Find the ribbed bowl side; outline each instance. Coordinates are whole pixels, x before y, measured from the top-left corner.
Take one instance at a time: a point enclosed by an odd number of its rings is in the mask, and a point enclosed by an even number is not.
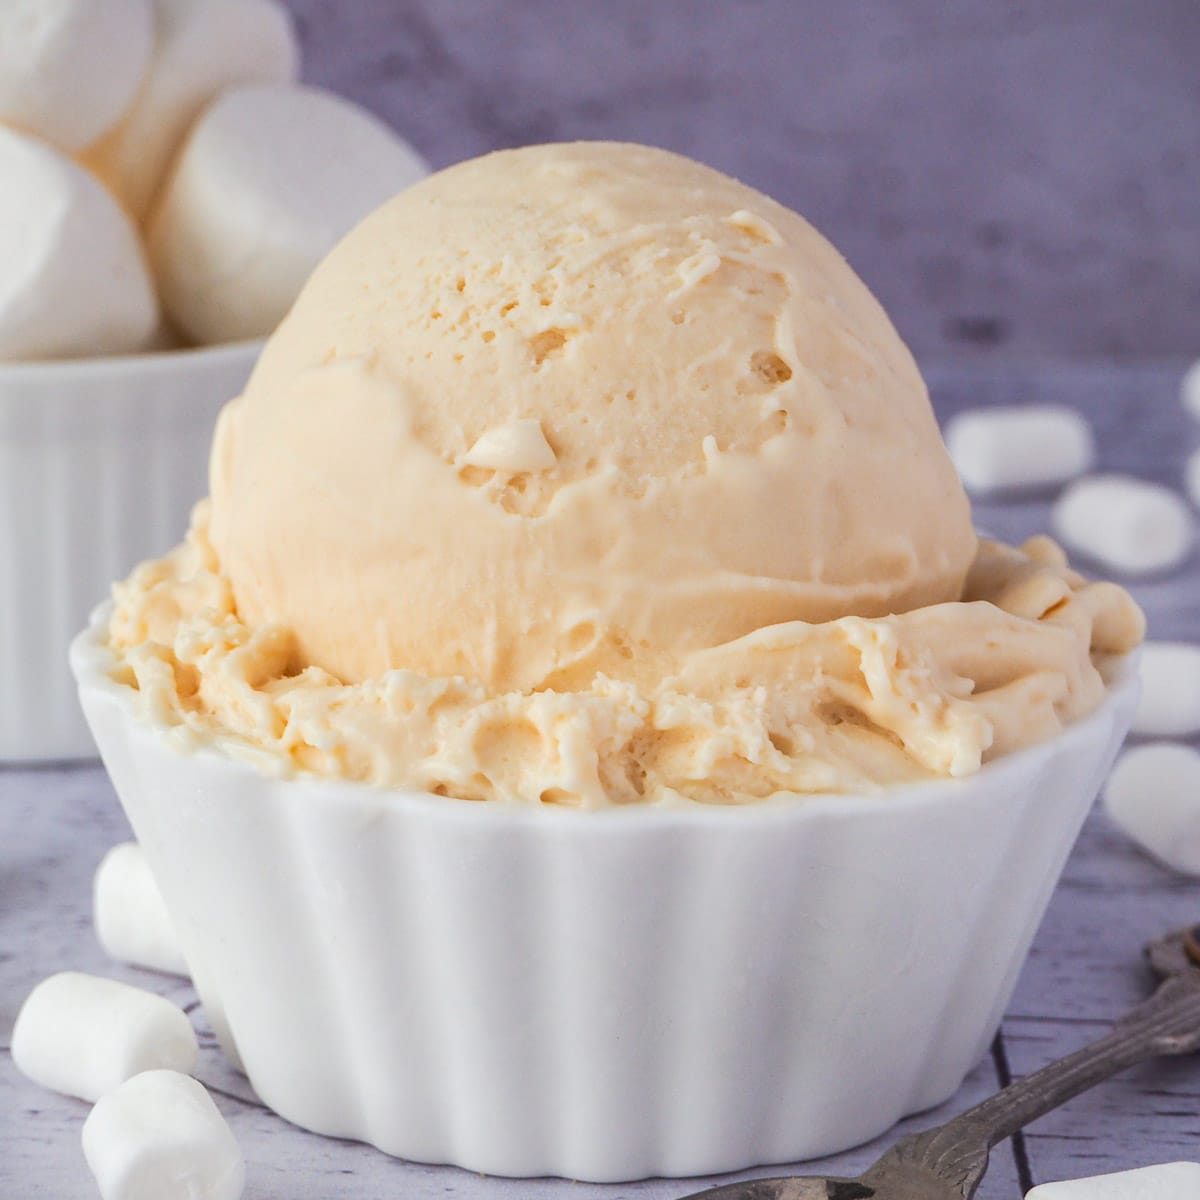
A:
[[[716,1172],[831,1153],[875,1136],[908,1112],[939,1102],[956,1089],[993,1034],[1061,866],[1131,714],[1132,688],[1117,691],[1102,711],[1050,744],[993,765],[971,780],[904,790],[888,798],[824,798],[750,809],[580,813],[471,804],[329,782],[270,779],[221,754],[178,752],[161,732],[136,722],[116,690],[83,680],[83,700],[114,782],[155,871],[205,999],[231,1031],[247,1073],[265,1102],[299,1126],[370,1142],[390,1154],[501,1175],[554,1175],[601,1181]]]
[[[165,551],[184,534],[191,506],[205,493],[209,441],[219,407],[241,390],[253,362],[255,346],[180,355],[178,366],[165,366],[163,357],[98,362],[93,372],[86,364],[0,365],[0,762],[55,760],[95,756],[96,751],[81,713],[67,661],[67,648],[95,603],[138,561]]]

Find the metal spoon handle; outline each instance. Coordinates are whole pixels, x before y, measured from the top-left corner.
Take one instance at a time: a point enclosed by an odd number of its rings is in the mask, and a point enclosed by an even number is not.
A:
[[[1115,1074],[1139,1062],[1156,1057],[1190,1053],[1200,1049],[1200,990],[1191,979],[1176,978],[1166,981],[1153,996],[1118,1021],[1111,1032],[1070,1055],[1024,1077],[963,1114],[949,1124],[974,1131],[990,1148],[1031,1122]]]
[[[1200,1050],[1200,972],[1189,972],[1186,976],[1167,979],[1153,996],[1117,1022],[1111,1032],[1074,1053],[1027,1076],[940,1127],[900,1141],[863,1177],[872,1181],[888,1177],[894,1171],[919,1165],[960,1186],[962,1196],[971,1197],[986,1166],[988,1150],[1021,1128],[1111,1076],[1143,1060],[1161,1056],[1185,1054]]]

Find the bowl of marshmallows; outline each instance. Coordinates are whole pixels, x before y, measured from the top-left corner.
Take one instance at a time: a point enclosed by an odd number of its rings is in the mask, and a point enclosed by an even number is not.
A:
[[[421,157],[378,118],[337,95],[298,84],[299,50],[290,18],[278,0],[5,0],[0,9],[0,658],[0,762],[56,761],[94,754],[66,663],[66,648],[97,596],[139,560],[163,551],[184,532],[191,504],[205,492],[207,450],[218,410],[245,385],[263,340],[285,314],[314,265],[360,218],[429,170]]]

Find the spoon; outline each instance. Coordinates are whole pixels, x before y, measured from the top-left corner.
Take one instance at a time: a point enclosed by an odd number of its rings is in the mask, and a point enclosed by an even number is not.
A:
[[[1109,1033],[1081,1049],[1029,1075],[939,1127],[904,1138],[856,1178],[784,1177],[738,1182],[691,1194],[682,1200],[971,1200],[985,1172],[991,1148],[1029,1123],[1118,1072],[1146,1059],[1200,1051],[1200,925],[1163,936],[1145,946],[1149,966],[1164,980],[1153,996],[1119,1019]]]

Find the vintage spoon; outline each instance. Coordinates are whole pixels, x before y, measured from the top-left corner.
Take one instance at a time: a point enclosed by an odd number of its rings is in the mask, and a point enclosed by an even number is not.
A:
[[[1200,1050],[1200,925],[1161,937],[1147,945],[1144,952],[1152,968],[1165,979],[1153,996],[1117,1021],[1110,1033],[1082,1049],[1027,1076],[940,1127],[904,1138],[857,1178],[785,1177],[734,1183],[691,1194],[682,1200],[970,1200],[986,1171],[989,1149],[1027,1124],[1129,1066],[1153,1057],[1188,1054]]]

